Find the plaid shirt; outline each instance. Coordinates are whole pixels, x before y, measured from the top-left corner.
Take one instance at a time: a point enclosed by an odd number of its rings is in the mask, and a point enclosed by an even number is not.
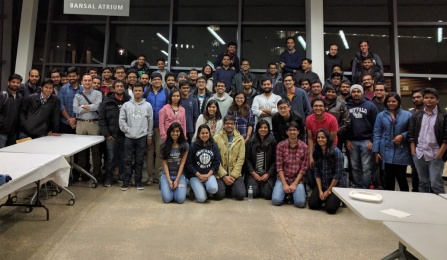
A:
[[[243,137],[245,139],[247,136],[248,127],[251,126],[253,127],[254,125],[254,115],[252,110],[250,107],[249,111],[249,115],[245,117],[242,117],[238,115],[237,111],[235,111],[231,113],[230,112],[227,114],[232,115],[235,117],[235,127],[238,131]]]
[[[333,179],[337,179],[338,181],[336,187],[346,187],[345,183],[345,179],[343,175],[344,173],[344,157],[341,151],[336,147],[334,148],[335,160],[335,164],[331,167],[324,155],[320,166],[315,164],[314,170],[315,178],[320,178],[321,180],[323,189],[326,190],[330,185]]]
[[[295,147],[291,147],[288,139],[282,141],[277,145],[276,152],[276,166],[277,172],[283,171],[286,182],[290,185],[297,177],[299,172],[305,175],[308,165],[308,146],[303,142],[300,139]],[[279,173],[277,177],[279,178]]]
[[[61,102],[61,111],[65,109],[70,117],[75,117],[75,115],[73,109],[73,104],[75,95],[80,92],[83,91],[83,87],[79,84],[77,89],[74,89],[70,84],[66,84],[61,88],[59,92],[59,96],[58,96]],[[63,116],[61,116],[61,120],[64,124],[68,125],[67,121],[66,120]]]

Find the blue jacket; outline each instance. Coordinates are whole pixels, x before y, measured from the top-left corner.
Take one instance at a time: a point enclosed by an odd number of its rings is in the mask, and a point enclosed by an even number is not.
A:
[[[407,136],[412,115],[409,111],[398,109],[396,115],[396,119],[394,123],[388,110],[381,112],[377,115],[376,121],[374,127],[373,148],[373,152],[379,152],[384,163],[402,165],[411,165],[411,159],[410,148]],[[396,135],[402,135],[404,138],[400,145],[395,145],[392,141]]]
[[[294,70],[298,70],[301,66],[302,61],[304,57],[302,53],[296,49],[294,53],[290,54],[288,50],[287,50],[280,54],[280,61],[285,63],[286,64],[283,68],[283,73],[294,73],[293,69]]]
[[[194,133],[195,131],[195,125],[194,125],[198,118],[199,114],[199,110],[198,101],[190,94],[187,99],[181,99],[181,106],[185,109],[186,115],[186,132],[189,133]]]
[[[150,89],[146,90],[146,92],[143,97],[146,97],[146,101],[150,103],[153,109],[154,120],[154,124],[153,127],[159,127],[159,112],[163,107],[165,105],[168,103],[168,99],[169,91],[166,90],[162,88],[155,94],[152,88],[152,86]]]
[[[373,131],[374,125],[378,112],[376,105],[369,100],[364,97],[362,99],[357,105],[351,97],[348,97],[346,101],[347,101],[347,107],[349,111],[351,120],[351,126],[349,132],[348,130],[347,139],[351,141],[354,140],[354,141],[371,140],[372,142],[373,136]]]
[[[307,95],[305,91],[301,88],[295,87],[295,92],[293,98],[292,96],[291,106],[292,110],[305,118],[312,113],[312,109]],[[279,95],[284,99],[286,99],[290,101],[288,98],[286,90],[280,94]]]

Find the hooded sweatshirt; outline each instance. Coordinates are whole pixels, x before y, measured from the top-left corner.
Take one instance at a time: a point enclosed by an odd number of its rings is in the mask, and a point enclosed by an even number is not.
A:
[[[347,107],[349,111],[351,120],[351,125],[350,130],[347,135],[348,140],[353,140],[357,141],[364,140],[373,140],[373,133],[374,125],[378,111],[376,106],[370,101],[364,97],[363,97],[359,103],[354,102],[354,101],[350,96],[347,100]]]
[[[233,99],[228,93],[224,93],[224,96],[222,97],[218,97],[216,92],[211,98],[209,98],[208,102],[211,100],[215,100],[218,102],[219,106],[219,110],[222,116],[222,118],[226,116],[224,115],[227,115],[228,108],[232,105],[233,101]]]
[[[144,136],[147,136],[147,139],[152,139],[154,119],[153,118],[153,112],[151,104],[147,102],[143,99],[138,103],[133,99],[123,104],[120,111],[119,122],[119,126],[121,130],[127,138],[138,139]]]

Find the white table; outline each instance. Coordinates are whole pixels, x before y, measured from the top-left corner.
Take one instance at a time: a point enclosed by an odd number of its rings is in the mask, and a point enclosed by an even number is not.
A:
[[[63,134],[60,136],[47,136],[20,143],[0,149],[0,152],[25,153],[42,154],[59,154],[65,157],[69,157],[71,166],[89,177],[93,180],[93,187],[97,188],[97,182],[96,178],[76,164],[74,162],[73,155],[90,147],[104,141],[104,136],[81,135],[67,134]]]
[[[12,180],[0,186],[0,198],[7,196],[16,191],[32,183],[36,183],[38,189],[41,182],[44,183],[51,180],[59,186],[67,186],[70,172],[70,166],[63,156],[56,154],[38,154],[10,153],[2,152],[0,155],[0,172],[11,176]],[[47,221],[49,218],[49,213],[47,208],[41,204],[38,195],[34,204],[16,204],[9,199],[6,203],[0,206],[26,206],[31,208],[36,207],[42,207],[46,209],[47,213]]]
[[[404,253],[405,247],[411,248],[414,255],[420,259],[446,259],[447,255],[447,249],[444,238],[447,233],[447,225],[437,224],[413,223],[389,222],[385,221],[384,225],[399,237],[400,242],[401,240],[400,250],[394,252],[388,259],[395,259]]]
[[[343,188],[333,188],[333,192],[347,205],[357,214],[368,220],[377,221],[405,222],[414,223],[447,224],[447,200],[437,195],[429,193],[403,192],[397,191],[375,190],[364,190],[380,194],[383,198],[382,203],[373,203],[360,201],[349,198],[349,192],[359,189]],[[394,209],[412,214],[412,216],[400,218],[386,214],[380,211],[389,209]]]
[[[445,199],[447,199],[447,194],[440,194],[438,195]]]

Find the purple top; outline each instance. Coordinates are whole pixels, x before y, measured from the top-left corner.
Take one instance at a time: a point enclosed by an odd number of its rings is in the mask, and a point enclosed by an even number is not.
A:
[[[419,134],[418,143],[416,147],[416,153],[418,160],[424,156],[425,161],[430,161],[434,159],[436,154],[439,150],[439,145],[437,141],[435,133],[434,128],[436,121],[438,110],[437,108],[434,109],[431,115],[427,114],[424,107],[424,112],[422,120],[421,127]]]

